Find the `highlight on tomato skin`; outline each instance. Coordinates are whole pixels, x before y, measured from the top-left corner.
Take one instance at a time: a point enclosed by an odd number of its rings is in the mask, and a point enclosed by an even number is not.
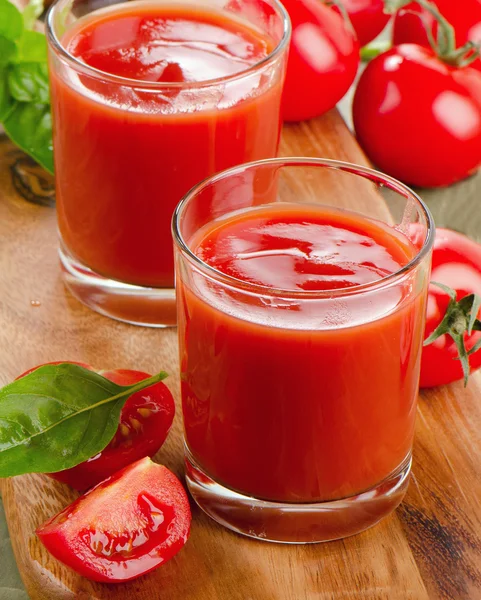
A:
[[[182,485],[175,475],[164,466],[154,463],[147,457],[130,465],[107,479],[78,499],[37,529],[36,533],[42,543],[53,556],[82,576],[97,582],[112,583],[125,582],[150,572],[169,560],[181,550],[189,537],[191,521],[191,512],[187,495]]]
[[[69,469],[47,475],[80,491],[87,490],[122,468],[146,456],[151,457],[156,454],[166,440],[175,416],[175,401],[170,391],[162,381],[131,395],[126,402],[122,410],[118,429],[114,437],[104,450],[95,456]],[[149,373],[127,369],[116,369],[98,372],[102,375],[120,386],[132,385],[150,377]],[[84,363],[75,362],[73,363],[93,371],[91,366]],[[37,366],[20,375],[17,379],[27,375],[39,367]],[[55,365],[71,361],[56,361],[48,364]]]
[[[384,12],[385,5],[384,0],[342,0],[342,4],[347,12],[357,35],[360,45],[365,46],[379,35],[384,29],[391,18],[390,14]],[[337,12],[341,12],[335,4],[330,7]]]
[[[292,25],[292,34],[282,102],[283,120],[290,122],[296,122],[318,117],[334,107],[349,89],[354,80],[360,63],[359,44],[352,25],[337,13],[319,0],[282,0],[290,16]]]

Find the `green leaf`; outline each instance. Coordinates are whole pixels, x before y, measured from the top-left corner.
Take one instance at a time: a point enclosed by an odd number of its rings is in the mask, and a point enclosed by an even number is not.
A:
[[[42,14],[44,7],[43,0],[30,0],[29,4],[25,8],[23,12],[23,22],[26,29],[31,29],[33,26],[37,18]]]
[[[0,0],[0,36],[11,41],[16,41],[21,37],[23,30],[23,20],[21,12],[8,0]]]
[[[25,30],[22,36],[18,42],[18,53],[13,62],[43,63],[47,63],[47,44],[45,35],[43,33],[35,31]]]
[[[40,104],[50,104],[48,74],[46,64],[32,63],[21,63],[10,66],[8,74],[8,81],[10,92],[14,99],[20,102],[26,102]]]
[[[2,71],[0,69],[0,122],[4,120],[15,104],[13,97],[11,96],[8,84],[8,74],[6,70]]]
[[[162,372],[133,386],[120,386],[92,371],[76,365],[64,363],[59,365],[47,365],[39,368],[28,375],[0,389],[0,477],[7,477],[32,472],[53,472],[72,467],[94,456],[106,447],[115,434],[119,424],[121,410],[131,394],[164,379],[167,375]]]
[[[38,104],[17,102],[4,120],[3,124],[5,131],[12,141],[49,172],[53,173],[54,168],[53,161],[52,125],[50,107],[44,104]]]
[[[29,30],[43,10],[43,0],[31,0],[23,14],[8,0],[0,0],[0,123],[11,140],[48,171],[53,174],[52,125],[49,104],[50,104],[47,61],[47,46],[45,34]]]
[[[0,37],[0,67],[2,67],[9,63],[12,60],[14,60],[17,54],[17,46],[14,42],[3,37]]]

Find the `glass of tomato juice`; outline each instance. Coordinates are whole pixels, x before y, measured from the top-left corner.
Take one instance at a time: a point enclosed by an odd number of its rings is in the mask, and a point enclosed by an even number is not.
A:
[[[176,254],[178,321],[187,482],[194,499],[207,514],[233,530],[256,538],[291,543],[326,541],[357,533],[375,524],[401,502],[409,481],[434,224],[426,206],[409,188],[389,177],[366,168],[330,160],[293,158],[260,161],[230,169],[199,184],[181,201],[174,215],[173,232]]]
[[[175,325],[174,268],[170,224],[175,205],[193,185],[216,172],[247,161],[276,156],[280,134],[280,104],[290,30],[288,15],[278,0],[133,0],[113,3],[109,0],[56,0],[47,17],[57,207],[62,271],[65,283],[75,297],[98,312],[134,324],[157,326]]]

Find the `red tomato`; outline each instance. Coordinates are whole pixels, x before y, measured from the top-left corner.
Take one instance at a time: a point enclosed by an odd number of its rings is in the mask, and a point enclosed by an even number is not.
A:
[[[358,140],[372,162],[381,170],[410,184],[425,187],[446,186],[466,177],[477,169],[481,162],[481,74],[473,68],[457,68],[447,65],[437,58],[432,50],[412,44],[402,44],[380,55],[370,62],[361,77],[353,100],[353,120]]]
[[[458,301],[463,297],[472,293],[481,294],[481,245],[460,234],[450,230],[438,228],[434,247],[431,280],[446,285],[456,291]],[[446,384],[463,378],[463,373],[455,343],[449,336],[443,335],[430,345],[424,347],[422,353],[420,387],[425,388]],[[449,302],[449,296],[438,287],[431,285],[429,290],[425,339],[437,328],[443,318]],[[469,356],[471,372],[481,367],[481,349]],[[481,337],[478,331],[469,336],[465,335],[465,346],[469,351]]]
[[[384,12],[384,0],[341,0],[344,6],[352,23],[361,46],[366,45],[379,35],[385,27],[392,16]],[[334,5],[332,8],[338,11],[338,8]]]
[[[86,461],[69,469],[48,475],[80,491],[90,488],[125,466],[141,458],[154,455],[163,444],[169,432],[175,413],[175,405],[172,394],[162,381],[130,396],[122,409],[119,427],[113,439],[103,451]],[[120,386],[131,385],[150,377],[146,372],[118,369],[99,373]],[[82,363],[73,363],[90,369],[91,367]],[[21,377],[33,371],[36,367],[22,374]],[[60,362],[55,362],[50,364],[60,364]]]
[[[292,37],[283,98],[283,115],[285,121],[299,121],[319,116],[335,106],[348,90],[355,78],[359,64],[359,43],[351,26],[340,15],[317,0],[284,0],[283,2],[290,15],[292,23]]]
[[[456,46],[462,46],[468,41],[481,43],[481,0],[432,0],[441,13],[454,28],[456,36]],[[412,2],[396,12],[393,25],[393,44],[398,45],[404,43],[415,43],[429,48],[430,45],[426,31],[426,27],[430,28],[435,39],[437,34],[437,24],[433,16],[416,2]],[[481,71],[481,61],[478,57],[471,65]]]
[[[186,493],[176,476],[165,467],[154,463],[148,458],[144,458],[116,473],[68,506],[38,529],[36,533],[43,544],[52,555],[84,577],[101,582],[124,582],[151,571],[174,556],[186,543],[190,532],[191,514]]]

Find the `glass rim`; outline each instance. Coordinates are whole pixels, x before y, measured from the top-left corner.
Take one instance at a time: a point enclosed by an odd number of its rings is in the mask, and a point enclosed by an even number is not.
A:
[[[435,231],[434,220],[427,206],[418,194],[401,182],[377,170],[353,163],[330,159],[307,157],[280,157],[249,162],[222,171],[201,181],[188,191],[177,205],[172,218],[172,235],[174,243],[183,254],[204,274],[211,278],[238,289],[241,288],[256,294],[297,298],[333,298],[351,296],[363,292],[385,287],[396,281],[416,268],[430,252],[434,243]],[[344,288],[320,290],[294,290],[267,286],[242,280],[222,272],[199,258],[190,248],[180,232],[179,222],[189,201],[205,189],[221,180],[264,165],[300,167],[319,166],[353,174],[376,183],[387,184],[391,190],[408,199],[415,200],[426,220],[426,236],[422,246],[408,263],[394,272],[374,281]]]
[[[200,89],[241,79],[276,61],[278,57],[287,49],[291,34],[291,22],[287,11],[280,0],[268,0],[274,7],[282,21],[283,32],[280,40],[268,55],[247,68],[235,73],[221,77],[191,82],[151,82],[124,77],[106,72],[84,63],[68,51],[62,44],[56,33],[53,21],[58,11],[64,9],[66,4],[74,0],[55,0],[48,10],[45,20],[45,29],[47,40],[52,50],[76,71],[89,76],[132,88],[140,88],[152,90],[158,90],[167,88],[174,89]],[[129,2],[119,2],[103,7],[110,9],[117,5],[125,5]]]

